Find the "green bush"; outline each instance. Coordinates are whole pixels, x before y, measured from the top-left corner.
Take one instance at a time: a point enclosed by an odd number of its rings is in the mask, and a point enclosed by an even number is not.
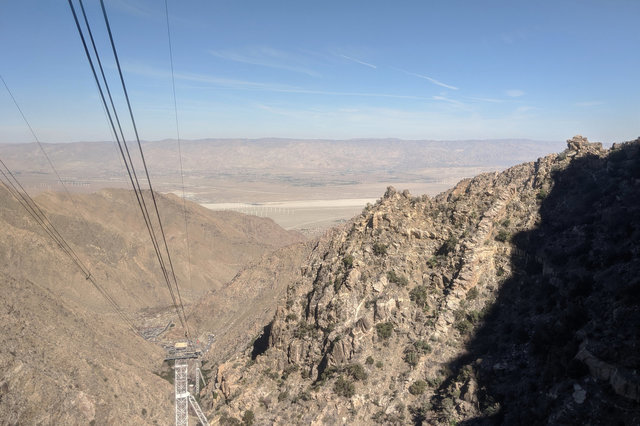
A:
[[[373,253],[378,256],[381,256],[386,255],[387,251],[387,245],[382,243],[375,243],[372,248],[373,248]]]
[[[289,313],[286,317],[286,321],[288,322],[292,321],[296,321],[297,319],[297,315],[294,313]]]
[[[246,410],[243,415],[242,420],[243,425],[249,426],[253,425],[255,418],[254,414],[252,410]]]
[[[479,295],[479,290],[476,288],[478,287],[472,287],[466,294],[466,300],[470,300],[469,301],[477,299],[477,298]]]
[[[418,363],[420,358],[420,354],[411,348],[411,350],[406,351],[404,357],[404,361],[412,367],[416,367]]]
[[[379,338],[387,340],[392,334],[394,328],[392,323],[390,322],[385,322],[383,323],[378,323],[376,326],[377,333]]]
[[[451,235],[443,244],[438,250],[437,253],[438,255],[445,256],[454,251],[455,247],[458,243],[458,238],[453,235]]]
[[[510,224],[510,220],[511,219],[507,218],[505,219],[501,222],[502,227],[503,226],[504,227],[508,227]]]
[[[365,362],[368,365],[372,365],[374,364],[374,360],[372,356],[368,356]]]
[[[503,229],[501,229],[498,233],[495,238],[496,241],[501,242],[506,242],[510,237],[510,233],[507,231]]]
[[[345,268],[349,269],[353,267],[354,259],[354,258],[350,253],[343,258],[343,264]]]
[[[389,281],[389,282],[394,283],[398,285],[403,287],[407,285],[408,284],[408,280],[405,276],[401,275],[395,273],[395,271],[390,271],[388,272],[387,273],[387,277]]]
[[[421,395],[425,391],[427,387],[427,383],[425,381],[421,380],[417,380],[411,384],[409,388],[409,392],[413,395]]]
[[[342,396],[346,398],[351,398],[355,393],[355,385],[351,382],[347,380],[342,376],[339,376],[334,385],[334,391],[337,395]]]
[[[409,293],[410,300],[416,303],[419,307],[423,308],[423,309],[427,307],[427,296],[428,294],[426,285],[419,285],[412,289]]]
[[[357,363],[355,363],[346,367],[346,372],[355,380],[366,380],[367,378],[367,374],[364,368],[361,364]]]
[[[431,346],[425,341],[423,340],[419,340],[413,343],[416,350],[420,353],[430,353],[432,350]]]
[[[546,198],[548,194],[546,189],[542,188],[543,189],[540,189],[536,195],[536,197],[538,200],[542,200]]]
[[[435,268],[438,264],[438,260],[436,256],[431,256],[427,261],[428,266],[432,267],[430,268]]]

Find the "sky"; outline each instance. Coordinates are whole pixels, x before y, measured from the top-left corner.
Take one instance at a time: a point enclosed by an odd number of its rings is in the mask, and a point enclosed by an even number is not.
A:
[[[640,0],[475,1],[284,0],[167,0],[176,96],[174,103],[165,0],[105,0],[107,10],[141,139],[255,138],[266,137],[349,139],[353,138],[454,139],[526,138],[545,140],[564,140],[578,134],[607,143],[636,139],[640,134],[640,31],[636,30],[640,14]],[[67,0],[0,0],[0,73],[41,142],[57,142],[113,140]],[[0,82],[0,143],[29,142],[35,140],[4,86]],[[112,89],[120,88],[98,0],[84,1]],[[127,113],[120,95],[116,101],[123,117]]]

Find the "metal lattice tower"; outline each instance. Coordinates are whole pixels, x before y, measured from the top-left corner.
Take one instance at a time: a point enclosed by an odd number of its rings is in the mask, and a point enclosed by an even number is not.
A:
[[[189,401],[188,382],[188,367],[186,359],[176,359],[174,367],[175,401],[175,414],[176,426],[188,426],[188,405]]]

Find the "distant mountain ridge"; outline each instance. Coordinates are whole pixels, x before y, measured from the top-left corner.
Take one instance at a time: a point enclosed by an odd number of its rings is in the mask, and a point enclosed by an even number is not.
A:
[[[224,172],[233,174],[253,170],[272,172],[276,171],[303,170],[307,172],[392,170],[407,171],[429,167],[458,166],[508,166],[561,149],[562,144],[558,142],[521,139],[447,141],[385,139],[323,140],[308,140],[265,138],[261,139],[208,139],[181,141],[184,167],[190,173]],[[50,158],[63,174],[101,176],[112,174],[121,175],[122,169],[114,142],[75,142],[71,143],[42,144]],[[21,144],[0,144],[0,154],[11,167],[22,172],[50,173],[49,165],[35,143]],[[155,174],[177,173],[177,143],[174,139],[143,143],[145,154]]]

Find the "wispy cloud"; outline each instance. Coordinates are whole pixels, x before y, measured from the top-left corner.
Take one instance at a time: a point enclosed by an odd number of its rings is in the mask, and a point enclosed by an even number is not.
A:
[[[216,51],[210,50],[209,53],[218,58],[235,62],[267,67],[289,71],[293,72],[306,74],[313,77],[320,77],[321,75],[316,71],[300,65],[297,63],[301,62],[300,58],[296,56],[286,52],[268,47],[260,47],[247,49],[240,51]]]
[[[497,103],[502,103],[506,101],[502,99],[493,98],[475,97],[474,97],[465,97],[465,99],[467,99],[480,102]]]
[[[431,98],[434,100],[441,101],[449,103],[453,105],[460,106],[467,106],[463,102],[443,96],[439,95],[436,95]]]
[[[342,54],[338,55],[343,58],[357,63],[374,69],[377,69],[377,66],[370,63],[365,62],[349,56]]]
[[[301,87],[265,82],[261,82],[233,79],[211,75],[183,72],[179,71],[175,73],[175,80],[203,83],[212,86],[236,90],[247,90],[262,91],[282,93],[289,93],[332,96],[382,98],[405,99],[428,101],[439,100],[432,97],[425,97],[410,95],[390,93],[370,92],[350,92],[312,89]],[[138,64],[125,64],[125,71],[130,73],[152,78],[166,79],[170,79],[171,75],[169,71]]]
[[[397,68],[393,68],[408,75],[409,75],[426,80],[432,83],[433,84],[453,90],[459,90],[459,88],[455,86],[448,84],[445,83],[433,78],[426,75],[416,73]]]
[[[584,107],[598,106],[603,104],[605,102],[599,101],[583,101],[581,102],[577,102],[574,104],[575,106]]]
[[[517,89],[510,89],[505,92],[507,96],[512,97],[520,97],[524,95],[525,93],[524,91]]]

